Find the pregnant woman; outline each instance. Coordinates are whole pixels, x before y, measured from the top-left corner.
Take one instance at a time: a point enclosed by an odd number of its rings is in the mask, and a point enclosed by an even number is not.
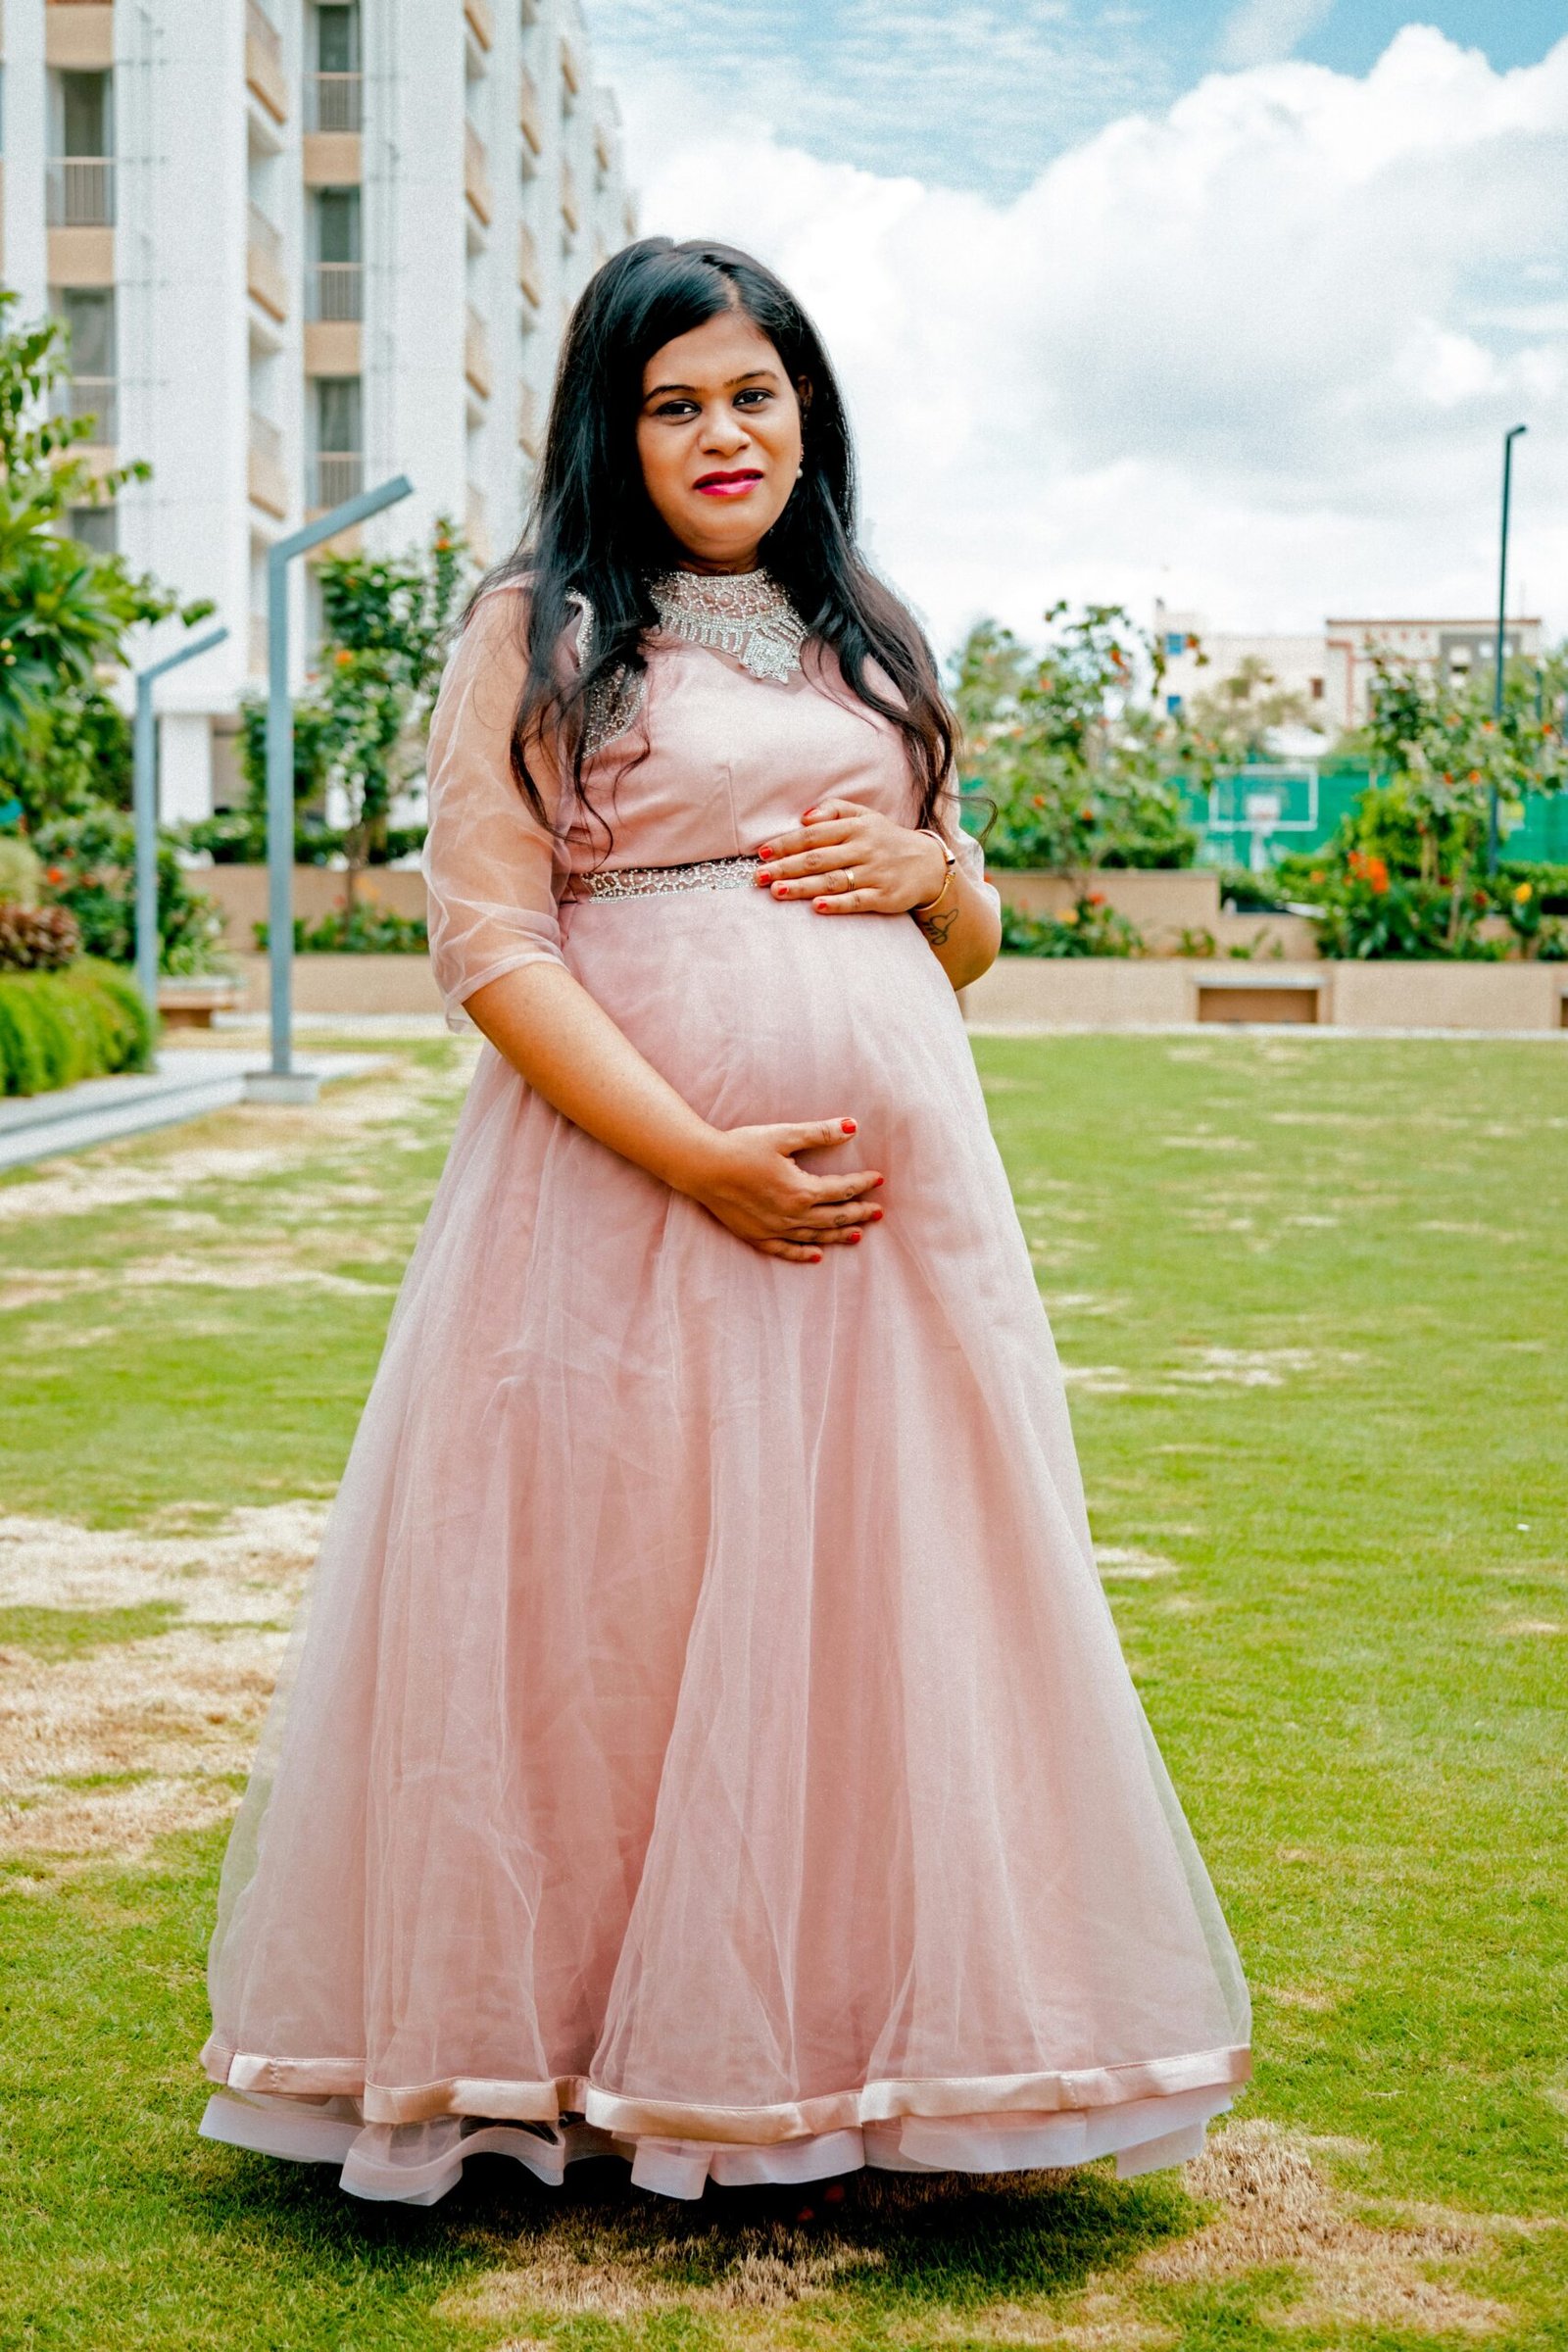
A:
[[[477,2151],[502,2151],[553,2183],[575,2157],[618,2153],[646,2189],[810,2180],[858,2168],[1018,2170],[1115,2156],[1124,2175],[1186,2158],[1248,2073],[1248,1998],[1232,1943],[1125,1668],[1096,1571],[1059,1373],[954,996],[997,953],[999,905],[956,816],[950,719],[921,631],[857,553],[850,438],[832,369],[803,311],[767,270],[727,247],[650,239],[601,269],[571,320],[528,540],[471,605],[431,729],[428,867],[432,958],[454,1019],[488,1041],[403,1292],[227,1851],[212,1950],[209,2135],[278,2156],[331,2161],[357,2195],[432,2204]]]

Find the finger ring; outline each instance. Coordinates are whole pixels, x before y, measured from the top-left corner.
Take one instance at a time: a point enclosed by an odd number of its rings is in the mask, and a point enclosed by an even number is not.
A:
[[[849,889],[853,890],[855,886],[854,871],[853,867],[844,869],[847,885]]]

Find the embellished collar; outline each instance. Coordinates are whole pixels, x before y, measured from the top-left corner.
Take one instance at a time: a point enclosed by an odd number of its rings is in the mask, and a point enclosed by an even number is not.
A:
[[[764,569],[742,573],[701,573],[673,568],[649,582],[662,632],[729,656],[756,677],[785,683],[801,669],[801,652],[808,632],[785,592]],[[599,681],[589,698],[583,745],[583,758],[591,758],[629,730],[642,711],[647,673],[620,668]],[[583,669],[591,665],[597,621],[588,598],[571,590],[568,600],[580,614],[577,658]]]
[[[665,633],[727,654],[757,677],[785,682],[799,670],[801,650],[808,632],[786,594],[764,569],[741,573],[703,573],[676,568],[651,581],[650,593]]]

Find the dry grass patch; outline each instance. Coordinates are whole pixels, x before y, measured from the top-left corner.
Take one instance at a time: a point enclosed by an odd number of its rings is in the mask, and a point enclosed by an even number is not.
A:
[[[230,1810],[277,1674],[287,1624],[319,1538],[324,1505],[298,1502],[235,1512],[210,1534],[148,1536],[29,1519],[0,1519],[0,1604],[24,1629],[32,1610],[66,1633],[76,1615],[98,1645],[61,1656],[58,1642],[27,1644],[24,1636],[0,1653],[0,1854],[72,1861],[104,1854],[141,1860],[161,1834],[221,1820]],[[113,1631],[114,1612],[131,1623],[160,1608],[179,1615],[172,1628],[122,1641]]]

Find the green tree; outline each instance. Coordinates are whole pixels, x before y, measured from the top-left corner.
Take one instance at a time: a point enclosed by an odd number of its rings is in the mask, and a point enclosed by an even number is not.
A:
[[[318,566],[324,631],[311,682],[294,708],[294,782],[297,858],[318,863],[341,852],[348,861],[346,897],[352,907],[359,873],[418,844],[419,830],[394,829],[389,821],[396,795],[418,771],[447,644],[467,569],[464,542],[450,524],[438,520],[429,545],[394,559],[332,555]],[[254,697],[243,706],[241,751],[248,797],[243,816],[217,819],[192,831],[192,843],[220,855],[266,856],[266,702]],[[348,802],[349,823],[339,830],[328,825],[324,802],[331,785],[340,787]]]
[[[1260,656],[1247,656],[1235,671],[1191,697],[1183,711],[1187,729],[1202,759],[1218,768],[1238,767],[1267,757],[1272,734],[1282,726],[1312,724],[1311,704],[1299,691],[1283,687]]]
[[[1118,607],[1090,605],[1074,617],[1060,602],[1044,615],[1051,636],[1040,653],[992,620],[982,621],[970,634],[956,660],[955,702],[962,729],[964,783],[993,804],[995,815],[986,837],[988,862],[1001,867],[1044,866],[1081,879],[1095,866],[1179,866],[1191,862],[1197,837],[1183,821],[1174,774],[1189,764],[1194,750],[1181,717],[1158,709],[1157,690],[1164,673],[1164,650]]]
[[[139,461],[97,474],[78,447],[93,431],[90,418],[53,416],[58,387],[71,375],[68,350],[57,320],[17,327],[9,319],[19,296],[0,287],[0,798],[18,801],[27,825],[62,812],[50,800],[66,773],[68,795],[80,789],[82,740],[101,714],[97,673],[122,663],[129,631],[176,612],[189,624],[212,611],[211,604],[185,605],[148,576],[133,572],[119,555],[91,550],[70,537],[65,527],[69,509],[107,503],[129,481],[149,479],[150,469]]]

